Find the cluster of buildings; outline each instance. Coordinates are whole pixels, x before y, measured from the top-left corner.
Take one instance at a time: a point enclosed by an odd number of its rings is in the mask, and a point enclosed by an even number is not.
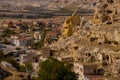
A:
[[[42,28],[46,28],[45,29],[47,32],[45,37],[45,41],[46,45],[48,43],[50,43],[54,40],[58,39],[58,35],[60,35],[61,25],[59,22],[59,21],[48,20],[38,21],[23,21],[21,20],[17,21],[4,21],[0,22],[0,27],[1,31],[0,31],[1,33],[1,35],[4,30],[5,29],[9,29],[15,32],[17,34],[12,34],[10,38],[8,39],[11,39],[10,43],[11,41],[14,45],[19,46],[29,46],[33,43],[32,42],[38,43],[37,42],[41,40]]]
[[[47,20],[26,21],[28,20],[24,21],[21,20],[17,21],[16,20],[10,21],[1,21],[0,24],[0,35],[4,34],[3,33],[7,34],[11,32],[7,32],[6,31],[7,28],[7,31],[14,31],[15,34],[10,34],[10,36],[7,36],[1,37],[0,41],[0,48],[4,53],[6,55],[11,55],[12,59],[20,65],[23,66],[25,66],[26,63],[30,63],[31,64],[33,68],[33,73],[32,71],[31,76],[37,76],[37,72],[39,71],[39,63],[45,60],[52,55],[50,48],[46,47],[40,49],[37,45],[37,48],[34,48],[35,44],[39,44],[41,39],[42,39],[42,29],[45,29],[46,31],[44,42],[44,45],[48,46],[47,45],[52,43],[53,42],[58,40],[58,36],[60,35],[61,22],[57,21],[60,19],[56,19],[55,17],[56,21],[51,20],[51,19],[49,20],[45,19]],[[8,72],[8,73],[13,74],[14,76],[20,75],[19,74],[19,72],[12,64],[6,61],[1,61],[0,65],[2,69],[9,69]],[[6,75],[0,75],[3,78],[0,78],[1,79],[3,79],[5,77],[3,76],[7,77],[7,73],[6,71]],[[15,75],[13,73],[15,70],[17,74]],[[3,43],[6,42],[8,43]],[[13,72],[11,71],[13,70]],[[23,76],[25,76],[24,74]],[[16,79],[18,79],[17,77]],[[21,74],[22,76],[22,73]]]

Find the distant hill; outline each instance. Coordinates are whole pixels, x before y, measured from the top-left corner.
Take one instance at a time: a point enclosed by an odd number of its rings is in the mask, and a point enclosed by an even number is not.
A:
[[[86,8],[89,9],[93,9],[95,4],[97,0],[0,0],[1,5],[0,3],[0,9],[11,10],[24,10],[29,7],[32,8],[30,7],[35,8],[39,8],[47,10],[58,10],[62,8],[72,9],[79,8],[84,8],[82,9]]]

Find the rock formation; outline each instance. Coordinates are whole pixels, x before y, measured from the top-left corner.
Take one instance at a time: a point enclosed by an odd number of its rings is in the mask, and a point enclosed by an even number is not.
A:
[[[120,59],[120,23],[119,19],[115,20],[118,16],[119,18],[120,16],[116,14],[119,14],[118,7],[114,7],[116,3],[112,3],[115,1],[111,0],[107,0],[107,4],[106,2],[101,2],[96,5],[97,8],[95,10],[94,19],[88,20],[84,19],[84,21],[80,21],[83,22],[85,21],[85,24],[81,26],[77,26],[75,22],[79,23],[79,19],[75,18],[74,17],[74,21],[71,20],[73,20],[73,16],[72,16],[64,22],[63,26],[63,30],[67,31],[66,32],[62,31],[62,36],[66,37],[67,38],[62,38],[62,37],[56,42],[54,42],[51,46],[50,44],[51,49],[56,51],[56,57],[59,56],[64,56],[69,55],[73,57],[75,61],[78,61],[84,64],[94,64],[98,65],[98,68],[101,68],[108,72],[112,72],[114,68],[113,66],[117,59]],[[113,24],[108,24],[108,22],[112,23]],[[75,31],[73,30],[77,29],[77,31]],[[116,18],[114,17],[117,16]],[[75,29],[73,29],[74,27]],[[65,27],[66,26],[68,27]],[[69,30],[66,30],[67,29]]]
[[[77,12],[76,10],[72,15],[72,16],[69,17],[63,24],[62,33],[62,37],[67,37],[73,34],[73,31],[74,27],[80,25],[80,18],[78,13]]]
[[[117,20],[118,14],[117,8],[115,7],[114,2],[113,0],[107,0],[103,2],[101,2],[101,1],[97,3],[95,10],[93,21],[95,23],[104,23],[104,22],[108,23],[112,23]]]

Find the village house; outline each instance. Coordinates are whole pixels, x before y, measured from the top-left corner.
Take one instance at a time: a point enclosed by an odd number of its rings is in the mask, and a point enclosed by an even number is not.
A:
[[[3,32],[3,30],[0,30],[0,36]]]
[[[57,57],[57,58],[59,61],[64,62],[68,65],[69,65],[71,69],[75,66],[73,66],[74,60],[74,58],[70,56],[63,56],[61,57]]]
[[[93,75],[97,74],[97,65],[84,65],[84,74],[87,75]]]
[[[34,74],[33,76],[37,76],[38,74],[37,73],[39,70],[39,63],[37,62],[35,63],[31,63],[33,68]]]
[[[23,21],[25,22],[20,22],[16,24],[16,29],[19,30],[24,30],[24,31],[28,30],[29,26],[29,22],[27,22]]]
[[[20,65],[25,65],[25,63],[31,63],[31,64],[33,68],[32,76],[36,77],[37,76],[39,75],[37,74],[39,70],[39,63],[46,60],[47,59],[51,56],[50,52],[50,48],[41,48],[40,51],[31,51],[27,53],[24,54],[20,54],[20,63],[19,61]]]
[[[61,56],[63,57],[58,57],[57,59],[62,62],[66,62],[73,63],[74,59],[73,57],[69,56]]]
[[[50,52],[50,48],[41,48],[40,51],[34,51],[30,50],[29,52],[22,54],[20,54],[20,64],[23,65],[26,63],[26,62],[35,64],[45,60],[51,56]],[[33,64],[33,66],[34,66],[34,65]]]
[[[32,21],[33,26],[34,25],[37,25],[37,21]]]
[[[56,58],[59,60],[59,61],[68,63],[71,68],[71,70],[75,72],[77,76],[78,80],[89,80],[84,74],[84,68],[83,64],[82,64],[78,61],[79,62],[75,61],[74,61],[73,57],[69,56],[65,56],[63,57],[64,56]]]
[[[32,42],[32,39],[29,37],[18,37],[20,38],[15,38],[14,41],[15,46],[19,47],[23,47],[30,46]]]
[[[39,60],[42,61],[46,60],[47,59],[52,56],[50,49],[51,48],[45,47],[43,48],[41,48],[40,51],[41,56],[40,56]]]
[[[73,66],[74,71],[77,75],[78,76],[78,80],[85,80],[84,72],[84,68],[82,64],[79,62],[74,62],[74,68]]]
[[[41,40],[41,33],[39,31],[35,31],[37,32],[34,32],[34,42],[37,42]]]
[[[57,33],[53,31],[48,31],[50,32],[47,32],[45,40],[45,45],[51,44],[53,42],[58,40]]]

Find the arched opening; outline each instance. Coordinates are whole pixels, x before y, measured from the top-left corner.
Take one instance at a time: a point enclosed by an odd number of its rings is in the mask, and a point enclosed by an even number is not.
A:
[[[106,62],[102,62],[103,67],[104,66],[108,66],[108,63]]]
[[[99,45],[102,45],[101,41],[100,43],[99,41]]]
[[[95,62],[96,60],[94,56],[91,56],[91,62]]]
[[[88,55],[89,58],[91,55],[91,53],[86,54]]]
[[[106,60],[109,61],[109,57],[110,56],[106,55]]]
[[[94,74],[97,74],[98,73],[97,69],[94,69]]]
[[[79,47],[78,46],[74,46],[74,49],[77,50],[78,50]]]

